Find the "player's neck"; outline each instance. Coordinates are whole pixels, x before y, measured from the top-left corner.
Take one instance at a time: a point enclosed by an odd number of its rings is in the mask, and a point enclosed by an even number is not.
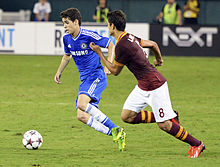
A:
[[[76,38],[77,37],[80,31],[80,27],[78,28],[77,28],[75,32],[70,35],[74,38]]]
[[[114,36],[114,37],[117,41],[118,38],[124,31],[116,31],[113,36]]]

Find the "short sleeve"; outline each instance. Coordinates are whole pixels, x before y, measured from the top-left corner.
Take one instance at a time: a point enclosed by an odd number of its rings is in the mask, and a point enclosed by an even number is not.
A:
[[[38,13],[39,13],[38,5],[37,2],[34,6],[33,11],[33,13],[37,14]]]
[[[143,44],[143,39],[139,38],[140,37],[135,36],[136,42],[137,40],[141,47]]]
[[[63,37],[63,41],[64,47],[64,51],[66,55],[71,55],[71,53],[67,45],[66,39],[64,35]]]
[[[51,7],[50,3],[46,3],[49,4],[47,6],[46,13],[51,13]]]
[[[91,41],[95,43],[97,45],[98,45],[103,48],[108,48],[110,42],[111,42],[110,38],[106,37],[104,37],[95,32],[90,32]]]

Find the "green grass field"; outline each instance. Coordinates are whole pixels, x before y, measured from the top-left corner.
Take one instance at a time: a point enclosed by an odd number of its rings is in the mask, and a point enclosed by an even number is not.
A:
[[[190,147],[186,144],[159,130],[156,124],[144,124],[134,125],[123,123],[120,118],[121,109],[125,100],[135,85],[136,81],[132,74],[125,67],[119,76],[109,76],[109,80],[107,88],[102,95],[102,99],[99,108],[118,125],[122,126],[126,129],[127,135],[127,150],[124,152],[119,152],[116,144],[112,142],[112,138],[108,136],[104,135],[81,123],[76,119],[75,102],[77,95],[79,80],[79,76],[73,61],[66,68],[61,78],[62,84],[58,86],[53,80],[54,76],[62,57],[48,56],[24,56],[0,55],[0,166],[8,167],[15,166],[72,167],[167,167],[175,166],[180,167],[192,166],[193,167],[216,167],[220,165],[220,58],[176,57],[164,57],[164,66],[158,68],[161,73],[168,79],[170,94],[173,108],[180,111],[180,119],[182,126],[186,128],[189,133],[202,140],[206,145],[206,149],[198,159],[188,159],[186,153]],[[22,144],[22,137],[25,131],[35,129],[42,134],[44,141],[42,147],[38,150],[26,150]],[[153,61],[152,56],[149,61]]]

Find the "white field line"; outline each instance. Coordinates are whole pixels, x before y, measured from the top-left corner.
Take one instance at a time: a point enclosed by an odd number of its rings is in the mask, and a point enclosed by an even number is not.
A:
[[[44,104],[42,105],[46,104],[53,105],[59,105],[63,106],[67,105],[65,106],[70,105],[75,105],[75,100],[73,103],[69,103],[57,102],[59,103],[53,102],[36,102],[22,101],[18,102],[6,101],[0,101],[0,104],[7,104],[11,105],[24,104],[28,104],[32,105],[33,104],[40,105]],[[119,105],[115,104],[105,103],[106,104],[102,104],[102,106],[107,106],[118,107],[122,107],[123,105],[124,104]]]
[[[72,105],[72,103],[64,103],[58,102],[60,103],[54,103],[56,102],[53,103],[49,102],[51,103],[43,102],[31,102],[25,101],[17,102],[7,101],[4,101],[0,102],[0,103],[7,104],[44,104],[59,105]]]

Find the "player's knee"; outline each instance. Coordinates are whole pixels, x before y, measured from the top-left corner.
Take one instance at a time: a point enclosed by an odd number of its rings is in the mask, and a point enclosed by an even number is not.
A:
[[[77,115],[77,119],[80,121],[82,121],[83,118],[81,114],[78,113]]]
[[[88,104],[83,101],[78,101],[77,104],[77,106],[80,110],[85,111],[87,106],[87,105]]]
[[[121,114],[121,118],[124,122],[129,123],[133,123],[134,119],[137,114],[136,113],[129,110],[123,110]]]
[[[131,119],[129,119],[131,118],[126,115],[121,114],[121,117],[122,121],[123,121],[127,123],[132,123],[133,120]]]
[[[127,122],[127,117],[121,114],[121,117],[122,121]]]
[[[82,122],[84,122],[85,118],[86,119],[85,115],[81,112],[77,112],[77,119]]]

